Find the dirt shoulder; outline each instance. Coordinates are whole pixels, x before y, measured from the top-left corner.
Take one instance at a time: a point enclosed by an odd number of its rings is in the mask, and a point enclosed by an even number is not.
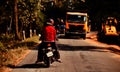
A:
[[[29,54],[31,50],[25,50],[20,56],[20,57],[16,59],[17,58],[13,58],[13,62],[12,66],[16,66],[18,64],[25,58],[27,54]],[[0,72],[10,72],[12,69],[10,67],[4,66],[0,68]]]
[[[31,51],[31,50],[37,46],[39,41],[38,37],[39,39],[38,35],[37,37],[29,38],[28,40],[24,41],[21,43],[22,45],[25,44],[25,46],[18,47],[13,49],[11,49],[7,52],[5,54],[6,56],[5,57],[7,58],[7,62],[6,60],[5,65],[0,67],[0,72],[11,72],[12,69],[11,66],[15,66],[19,64]]]

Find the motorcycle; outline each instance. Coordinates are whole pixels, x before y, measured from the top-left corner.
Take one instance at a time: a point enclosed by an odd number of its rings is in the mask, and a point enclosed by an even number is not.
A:
[[[43,50],[43,60],[46,67],[50,67],[50,63],[51,65],[54,61],[54,49],[52,48],[50,43],[48,43],[46,48],[41,49]]]

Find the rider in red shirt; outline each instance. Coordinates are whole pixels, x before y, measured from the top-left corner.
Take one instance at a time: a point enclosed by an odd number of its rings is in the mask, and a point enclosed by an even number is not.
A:
[[[56,49],[55,50],[55,54],[54,52],[56,60],[56,61],[61,62],[60,60],[60,56],[56,43],[56,31],[53,25],[54,24],[54,20],[52,19],[48,19],[47,22],[46,22],[44,27],[42,31],[41,38],[40,38],[42,42],[39,47],[38,50],[38,57],[37,62],[42,61],[42,48],[44,48],[49,42],[51,44],[52,48]]]
[[[45,42],[55,42],[56,38],[55,35],[56,37],[56,31],[54,27],[50,25],[48,25],[44,27],[42,35],[42,41]]]

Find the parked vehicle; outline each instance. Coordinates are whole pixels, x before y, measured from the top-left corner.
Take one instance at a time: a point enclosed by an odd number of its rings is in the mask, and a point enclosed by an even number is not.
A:
[[[119,36],[117,28],[118,25],[117,20],[115,17],[108,17],[105,19],[104,20],[101,25],[102,27],[100,31],[98,32],[97,37],[99,41],[105,41],[107,39],[108,41],[108,38],[113,38],[113,37],[117,39]]]

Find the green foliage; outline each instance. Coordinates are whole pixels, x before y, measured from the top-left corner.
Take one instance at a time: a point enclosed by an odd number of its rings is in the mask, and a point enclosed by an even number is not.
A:
[[[18,10],[19,14],[18,12],[19,16],[19,18],[20,22],[24,25],[22,26],[21,27],[25,30],[26,29],[30,29],[30,28],[38,30],[36,31],[38,32],[42,29],[45,16],[44,18],[45,15],[40,11],[40,2],[36,0],[31,0],[29,1],[20,1],[18,2],[18,6],[19,12]]]
[[[0,41],[8,43],[9,42],[13,40],[14,40],[14,35],[13,34],[9,35],[1,34],[0,37]]]
[[[7,50],[3,44],[3,43],[0,42],[0,52],[6,52]]]
[[[23,30],[29,30],[31,27],[33,31],[35,29],[37,30],[41,30],[43,25],[44,19],[45,17],[43,16],[45,16],[40,10],[41,7],[40,2],[39,0],[18,0],[18,5],[17,3],[18,9],[18,25],[19,23],[18,28],[20,30],[18,30],[20,34],[22,31]],[[0,29],[1,33],[0,34],[2,33],[6,34],[4,33],[7,33],[7,28],[10,27],[11,31],[10,29],[10,33],[14,33],[16,32],[16,28],[14,22],[13,24],[14,20],[14,16],[13,18],[14,14],[14,1],[9,0],[11,1],[6,0],[8,1],[4,1],[4,3],[0,5],[0,21],[1,19],[0,25]]]

